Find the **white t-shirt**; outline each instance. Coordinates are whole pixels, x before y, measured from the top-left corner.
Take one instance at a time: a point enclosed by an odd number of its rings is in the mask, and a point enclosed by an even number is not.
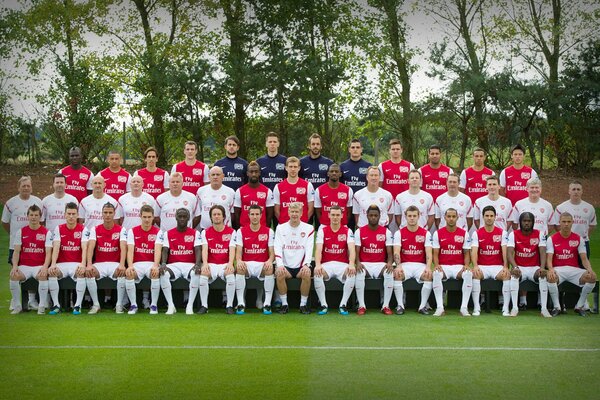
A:
[[[42,214],[41,221],[44,222],[48,230],[52,232],[58,226],[66,223],[65,214],[65,208],[66,204],[72,202],[78,205],[78,201],[74,196],[65,193],[62,198],[55,197],[55,194],[51,194],[45,197],[42,201]]]
[[[368,206],[377,205],[380,210],[380,219],[379,224],[386,227],[392,221],[389,221],[388,214],[393,214],[393,207],[394,201],[391,194],[386,189],[379,188],[374,192],[370,192],[367,187],[359,190],[353,195],[352,212],[359,216],[357,226],[361,227],[368,224],[367,213]]]
[[[123,220],[122,227],[128,230],[136,226],[141,224],[140,210],[142,206],[149,205],[153,208],[154,216],[159,216],[159,211],[155,199],[150,194],[143,192],[138,197],[134,197],[130,191],[121,196],[119,200],[119,203],[122,209]]]
[[[467,224],[467,218],[473,218],[473,208],[471,200],[467,195],[459,192],[457,196],[453,197],[447,192],[438,197],[435,203],[435,217],[440,219],[439,229],[447,225],[444,216],[447,209],[452,208],[456,209],[458,214],[457,226],[467,231],[469,230]]]
[[[18,195],[9,199],[4,206],[1,219],[3,223],[10,223],[10,230],[9,249],[14,249],[14,241],[17,231],[28,224],[27,213],[28,208],[34,204],[42,208],[42,201],[36,196],[31,195],[27,200],[22,200]]]
[[[483,209],[487,206],[493,206],[496,211],[496,216],[495,225],[506,231],[510,230],[509,224],[511,220],[512,204],[508,198],[501,196],[496,200],[491,200],[487,195],[476,200],[473,210],[473,219],[478,221],[483,219],[481,215]],[[484,225],[482,221],[480,226]]]
[[[553,220],[553,207],[549,202],[541,198],[535,203],[531,202],[528,197],[519,201],[515,205],[511,214],[511,220],[515,223],[519,223],[520,215],[525,212],[531,212],[535,217],[535,221],[534,228],[547,235],[549,230],[549,224],[552,224]]]
[[[197,197],[188,192],[183,189],[179,196],[173,196],[170,191],[160,194],[156,200],[159,211],[160,219],[160,230],[167,231],[170,229],[176,228],[177,224],[176,219],[176,211],[180,208],[186,208],[190,213],[190,218],[188,226],[192,227],[194,217],[198,215],[197,210]]]
[[[285,266],[289,268],[299,268],[304,264],[309,264],[312,259],[314,244],[314,229],[312,225],[302,222],[296,227],[292,227],[288,221],[286,223],[278,225],[275,234],[274,250],[275,254],[275,259],[277,267]]]
[[[401,228],[407,225],[407,222],[404,213],[409,206],[416,206],[420,212],[418,225],[427,229],[427,221],[429,216],[435,215],[433,198],[430,194],[422,190],[421,190],[416,194],[411,194],[408,190],[399,194],[395,199],[394,214],[401,216],[401,223],[399,227]]]
[[[568,200],[557,206],[554,214],[553,223],[555,225],[559,225],[560,217],[562,213],[569,212],[573,217],[572,231],[580,235],[584,241],[589,241],[589,235],[588,235],[590,226],[596,226],[597,224],[595,209],[590,203],[583,201],[576,205],[572,203]]]
[[[197,212],[201,217],[200,226],[202,229],[206,229],[212,225],[209,213],[211,207],[215,205],[222,205],[225,209],[225,225],[231,226],[231,213],[233,212],[235,191],[226,185],[222,185],[219,189],[215,190],[209,185],[204,186],[199,188],[197,192]]]
[[[95,226],[103,223],[102,210],[103,206],[107,203],[112,203],[115,207],[115,212],[114,219],[116,220],[122,217],[122,210],[117,200],[107,194],[103,194],[103,197],[98,199],[91,195],[84,198],[79,205],[79,218],[84,220],[84,224],[85,228],[90,229]]]

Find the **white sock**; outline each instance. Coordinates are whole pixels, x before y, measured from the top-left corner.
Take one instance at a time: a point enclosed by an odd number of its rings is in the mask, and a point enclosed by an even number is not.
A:
[[[48,307],[48,292],[49,288],[48,281],[46,280],[44,281],[39,281],[38,284],[38,291],[40,299],[39,303],[41,307]]]
[[[434,295],[436,301],[436,305],[438,310],[444,310],[443,297],[443,290],[442,279],[443,275],[442,272],[436,270],[433,273],[433,278],[432,287]]]
[[[199,291],[200,275],[199,275],[194,272],[193,271],[190,277],[189,290],[187,305],[188,309],[193,309],[194,305],[195,299]]]
[[[100,305],[99,301],[98,296],[97,282],[95,278],[86,278],[86,283],[88,291],[92,300],[93,305],[99,307]]]
[[[149,298],[150,292],[146,290],[144,290],[143,293],[143,300],[148,300],[149,302]]]
[[[116,304],[117,306],[121,306],[124,304],[123,299],[123,298],[126,293],[126,286],[125,288],[126,282],[126,278],[124,277],[118,277],[117,280],[117,299]]]
[[[512,304],[512,308],[514,309],[518,308],[518,299],[520,280],[514,277],[511,277],[510,282],[510,293]]]
[[[76,278],[76,301],[74,306],[77,307],[81,307],[81,306],[86,289],[87,285],[85,280],[89,278]],[[91,293],[91,288],[90,291]]]
[[[480,303],[481,285],[481,281],[478,279],[473,279],[472,282],[472,298],[474,305],[474,311],[480,311]]]
[[[321,307],[328,307],[327,300],[326,302],[325,287],[324,280],[322,276],[315,276],[313,280],[314,288],[319,300]]]
[[[264,288],[260,287],[259,286],[256,290],[257,296],[257,301],[262,301],[264,294]]]
[[[393,285],[393,289],[395,297],[398,304],[398,307],[400,307],[404,308],[404,298],[403,281],[399,280],[394,280]]]
[[[465,309],[468,308],[468,303],[470,299],[473,286],[473,275],[471,271],[464,271],[462,274],[463,283],[462,284],[462,294],[461,309]]]
[[[264,305],[269,306],[271,305],[272,299],[275,283],[274,275],[266,275],[265,277],[264,284],[264,288],[265,296]]]
[[[519,296],[519,304],[526,305],[527,305],[527,296]]]
[[[366,274],[364,271],[360,273],[357,273],[355,279],[355,283],[356,295],[359,306],[360,307],[366,307],[365,304],[364,298],[365,284],[365,280]]]
[[[421,309],[425,307],[426,303],[427,303],[432,290],[433,285],[431,281],[424,281],[423,284],[421,291],[421,303],[419,307],[419,309]]]
[[[22,308],[21,291],[21,286],[19,281],[15,281],[11,280],[9,282],[10,291],[12,295],[13,307],[17,306]]]
[[[245,307],[245,298],[244,294],[246,286],[246,279],[245,275],[241,274],[236,274],[235,277],[235,287],[237,302],[238,306],[241,305]]]
[[[54,306],[60,307],[59,298],[58,300],[59,289],[58,278],[56,277],[50,277],[48,278],[48,282],[49,292]]]
[[[506,280],[502,282],[502,288],[503,308],[502,306],[503,312],[504,312],[509,310],[511,295],[511,285],[510,280]]]
[[[581,293],[578,301],[575,307],[575,308],[579,309],[583,307],[587,298],[587,296],[591,293],[595,286],[595,283],[585,283],[581,290]]]
[[[383,273],[383,296],[382,307],[386,307],[389,308],[389,303],[391,299],[392,295],[394,291],[394,285],[393,274],[385,271]]]
[[[282,305],[282,306],[287,305],[288,305],[287,294],[280,294],[280,298]]]
[[[305,306],[307,305],[308,297],[309,296],[302,296],[301,294],[300,306]]]
[[[560,309],[561,307],[560,303],[559,298],[558,286],[557,283],[548,283],[548,291],[553,304],[553,308],[556,309]]]
[[[548,283],[546,278],[540,278],[539,281],[539,286],[541,305],[541,309],[542,311],[547,310],[548,290]]]
[[[209,294],[208,277],[201,274],[199,284],[199,291],[200,295],[201,303],[202,306],[208,308],[208,292]]]
[[[163,294],[164,295],[169,307],[174,307],[174,305],[172,295],[172,286],[169,278],[169,274],[168,273],[164,273],[160,278],[160,284]]]
[[[136,280],[131,279],[127,279],[125,283],[126,291],[128,297],[132,306],[137,306],[136,290],[135,281]]]
[[[356,275],[352,276],[347,276],[345,281],[343,285],[343,295],[340,304],[340,306],[347,306],[347,303],[351,294],[355,287],[356,279]]]
[[[157,306],[158,298],[159,300],[160,288],[160,280],[158,279],[151,279],[151,305],[153,306]]]
[[[33,291],[28,291],[28,301],[30,302],[34,302],[36,301],[35,292]]]
[[[225,277],[226,283],[226,288],[227,302],[226,307],[233,307],[233,303],[235,295],[236,285],[235,278],[234,274],[230,274]]]

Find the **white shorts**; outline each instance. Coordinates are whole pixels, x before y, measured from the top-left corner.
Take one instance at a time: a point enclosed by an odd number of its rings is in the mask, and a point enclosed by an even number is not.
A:
[[[224,281],[225,281],[225,277],[224,273],[225,269],[227,266],[227,264],[209,264],[210,272],[209,284],[213,283],[218,277]]]
[[[520,282],[528,280],[533,282],[535,283],[534,277],[535,273],[541,268],[539,266],[536,266],[532,267],[518,267],[521,272],[521,277]]]
[[[144,278],[142,277],[148,277],[146,278],[151,279],[150,275],[150,271],[153,265],[153,262],[135,262],[137,263],[133,263],[133,267],[136,273],[136,277],[135,282],[138,283]]]
[[[445,279],[443,280],[452,279],[458,279],[458,275],[462,270],[464,267],[464,265],[443,265],[441,266],[443,270],[445,275]]]
[[[421,277],[426,268],[426,264],[420,263],[410,262],[406,262],[401,264],[405,276],[405,280],[412,278],[414,278],[418,283],[422,283]]]
[[[259,279],[260,281],[264,281],[264,276],[261,276],[263,270],[264,262],[250,261],[246,261],[248,262],[245,262],[247,269],[247,279],[253,277]],[[212,268],[211,266],[211,270],[212,272]]]
[[[483,279],[496,279],[496,277],[501,270],[502,272],[503,266],[497,266],[493,265],[491,266],[479,266],[483,274]]]
[[[555,270],[559,278],[559,284],[566,281],[578,286],[581,287],[584,285],[580,283],[580,279],[583,274],[587,272],[585,269],[570,266],[558,267],[554,266]]]
[[[29,266],[18,266],[18,270],[25,276],[25,280],[32,278],[38,279],[35,277],[42,267],[43,266],[37,266],[33,267]]]
[[[328,280],[334,278],[338,279],[341,283],[345,283],[345,275],[344,277],[345,272],[348,267],[348,264],[335,261],[332,261],[321,264],[323,268],[326,272],[329,278]]]
[[[63,263],[57,263],[56,265],[59,269],[61,272],[63,276],[63,278],[68,276],[69,277],[74,280],[76,280],[75,275],[76,270],[79,264],[80,263],[74,262],[67,262]]]
[[[380,278],[383,274],[383,272],[385,268],[385,263],[375,262],[364,262],[363,265],[367,272],[369,277],[372,278]]]
[[[190,279],[190,272],[195,264],[193,263],[176,262],[176,263],[167,264],[166,267],[171,270],[173,274],[169,280],[174,281],[181,277],[189,281]]]
[[[100,262],[102,263],[98,263],[92,264],[95,266],[99,273],[99,277],[100,279],[106,277],[108,277],[114,280],[118,279],[114,276],[114,274],[116,269],[119,265],[119,263],[113,262]]]

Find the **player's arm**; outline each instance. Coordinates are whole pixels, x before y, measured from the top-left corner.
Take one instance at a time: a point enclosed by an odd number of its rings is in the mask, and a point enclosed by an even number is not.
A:
[[[192,227],[194,227],[198,226],[199,223],[200,225],[201,219],[201,215],[196,215],[198,216],[194,216],[192,223]]]
[[[279,221],[281,213],[281,208],[280,204],[276,203],[275,202],[274,209],[274,214],[275,216]]]
[[[593,271],[591,267],[591,264],[589,260],[585,251],[579,253],[581,259],[582,265],[588,272],[593,273]]]
[[[322,276],[322,270],[321,263],[322,257],[323,243],[317,243],[315,249],[315,276]]]
[[[270,227],[272,223],[274,211],[274,207],[272,206],[268,206],[270,207],[265,207],[265,211],[266,225],[268,227]]]
[[[468,269],[471,262],[470,249],[466,250],[467,249],[463,249],[463,258],[464,268],[465,270]]]
[[[393,270],[394,257],[394,253],[393,246],[386,246],[386,250],[387,258],[386,265],[385,265],[387,272],[391,273]]]
[[[467,232],[470,231],[470,230],[473,225],[474,221],[473,217],[469,217],[465,218],[467,219]]]
[[[126,240],[120,240],[120,257],[119,266],[123,268],[125,268],[125,266],[127,255],[127,244]]]
[[[425,246],[426,262],[426,268],[430,270],[432,265],[433,259],[433,254],[432,247],[430,246]]]
[[[52,248],[51,265],[51,266],[55,267],[58,259],[60,248],[60,239],[57,240],[53,240]],[[57,236],[60,238],[60,234]]]
[[[435,221],[434,216],[435,215],[429,215],[427,219],[427,230],[430,230]]]
[[[241,209],[241,207],[234,206],[234,211],[232,215],[232,224],[239,227],[240,223]]]
[[[195,247],[194,245],[195,263],[194,269],[197,269],[195,270],[201,269],[202,263],[202,254],[203,246],[201,245],[196,245]]]
[[[540,259],[540,268],[541,270],[545,269],[546,263],[546,246],[544,246],[540,245],[538,248]]]
[[[309,201],[308,204],[308,219],[310,220],[314,212],[314,201]]]
[[[243,267],[245,267],[245,263],[242,259],[242,253],[243,249],[242,245],[237,244],[235,250],[236,260],[236,264],[238,268]]]
[[[14,244],[14,252],[12,258],[12,267],[10,273],[10,277],[16,276],[15,274],[17,273],[18,269],[18,263],[21,251],[21,245]]]
[[[316,218],[319,222],[321,219],[322,212],[322,208],[320,207],[315,207],[314,209],[316,217]]]
[[[96,245],[96,241],[95,239],[91,239],[87,241],[86,240],[87,246],[86,251],[84,251],[85,255],[85,261],[81,261],[84,266],[86,265],[91,267],[93,263],[93,258],[94,252]],[[83,249],[83,244],[84,242],[82,240],[82,251]]]
[[[123,226],[124,216],[121,217],[117,220],[115,221],[117,225],[122,226]]]
[[[396,214],[395,217],[394,215],[396,223],[399,228],[401,225],[401,220],[402,220],[401,216],[401,212],[400,214]],[[392,221],[391,217],[389,220],[390,221]]]
[[[434,248],[432,249],[433,255],[433,261],[434,269],[436,269],[437,270],[440,266],[439,257],[439,253],[440,249],[438,248]]]
[[[471,260],[474,268],[478,268],[478,253],[479,247],[475,245],[472,245],[471,250]]]
[[[127,262],[128,268],[133,268],[134,256],[134,249],[135,245],[133,244],[128,244],[127,247]]]
[[[509,265],[513,268],[518,268],[518,265],[516,264],[515,255],[515,251],[514,247],[510,246],[507,246],[506,248],[507,260]]]
[[[507,247],[506,245],[502,245],[501,248],[503,260],[503,267],[506,269],[508,269],[507,249]]]

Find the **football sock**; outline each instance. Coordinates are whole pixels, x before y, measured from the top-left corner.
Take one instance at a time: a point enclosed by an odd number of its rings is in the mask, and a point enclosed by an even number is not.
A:
[[[236,274],[235,277],[235,287],[237,302],[238,305],[242,305],[245,306],[245,300],[244,293],[246,285],[246,279],[245,275],[241,274]]]
[[[347,306],[347,302],[355,287],[356,279],[356,275],[352,276],[347,276],[345,281],[343,285],[343,294],[342,299],[340,303],[340,306]]]
[[[308,297],[309,296],[302,296],[301,294],[300,306],[305,306],[307,305]]]
[[[355,283],[356,295],[359,306],[360,307],[366,307],[365,304],[364,298],[365,284],[365,278],[366,274],[364,271],[360,273],[357,273],[355,279],[356,277]]]
[[[88,289],[92,302],[94,306],[100,306],[100,303],[98,298],[98,294],[97,283],[95,278],[86,278],[87,289]]]
[[[43,281],[39,281],[38,284],[38,291],[40,299],[40,306],[44,307],[48,307],[48,295],[49,285],[47,280]]]
[[[595,283],[585,283],[581,290],[581,293],[578,301],[575,307],[575,308],[579,309],[583,307],[587,298],[587,296],[591,293],[595,286]]]
[[[172,292],[171,290],[172,286],[169,278],[169,274],[165,272],[160,278],[161,289],[162,289],[164,295],[169,307],[173,307],[174,305],[172,296]]]
[[[548,283],[546,278],[540,278],[539,281],[539,289],[540,293],[541,309],[542,311],[547,310],[548,290]]]
[[[383,298],[382,307],[388,307],[389,309],[389,303],[391,299],[392,294],[394,290],[394,285],[393,274],[386,271],[384,271],[383,274]]]
[[[316,294],[317,294],[319,301],[322,307],[328,307],[327,301],[326,300],[325,289],[324,280],[322,276],[315,276],[313,281]]]
[[[421,302],[419,308],[420,309],[424,308],[426,304],[427,303],[432,290],[432,282],[430,281],[424,281],[423,284],[421,291]]]
[[[548,291],[553,304],[553,308],[556,309],[560,309],[561,307],[560,303],[559,298],[558,286],[557,283],[548,283]]]
[[[76,301],[74,305],[76,307],[81,307],[81,306],[86,289],[86,279],[88,279],[89,278],[84,278],[78,277],[80,278],[76,278]]]
[[[443,275],[442,272],[436,270],[433,273],[433,278],[432,287],[434,295],[436,301],[436,305],[437,309],[444,309],[443,298],[443,290],[442,279]]]
[[[126,279],[125,277],[118,277],[117,280],[117,298],[116,305],[118,306],[122,306],[123,304],[123,298],[126,293],[126,286],[125,288],[126,281],[125,283]]]
[[[200,295],[201,303],[202,306],[208,308],[208,295],[209,289],[208,280],[208,276],[202,275],[200,276],[199,287],[199,291]]]
[[[11,280],[9,282],[10,291],[12,295],[13,307],[18,306],[22,308],[21,291],[21,286],[19,281],[15,281]]]
[[[282,305],[288,305],[287,294],[280,294],[280,298]]]
[[[462,295],[461,308],[468,308],[468,305],[473,287],[473,276],[471,271],[464,271],[462,274],[463,283],[462,284]]]
[[[189,294],[187,303],[187,307],[191,309],[193,308],[195,300],[199,290],[200,277],[201,276],[195,273],[193,271],[190,277],[189,290]]]
[[[393,289],[396,300],[398,304],[398,307],[400,307],[404,308],[404,298],[403,281],[398,280],[394,280],[393,285]]]
[[[60,304],[58,299],[59,289],[58,278],[56,277],[49,277],[48,280],[48,286],[50,295],[52,299],[53,305],[56,306],[60,307]]]
[[[235,278],[234,274],[230,274],[225,277],[226,283],[227,304],[225,305],[228,307],[232,307],[235,295],[236,285]]]
[[[274,275],[266,275],[265,278],[264,283],[264,287],[265,297],[264,304],[270,306],[272,301],[273,292],[275,283]]]
[[[128,297],[130,301],[130,304],[133,305],[137,306],[136,291],[135,280],[131,279],[127,279],[125,283],[126,291]]]
[[[160,280],[158,279],[151,279],[151,305],[156,306],[159,298],[160,290]]]
[[[480,311],[480,303],[481,285],[481,281],[478,279],[473,279],[472,282],[472,298],[474,305],[474,310],[479,311]]]
[[[513,309],[518,308],[518,302],[519,288],[520,282],[519,278],[511,277],[510,282],[510,294],[512,303],[512,307]]]

